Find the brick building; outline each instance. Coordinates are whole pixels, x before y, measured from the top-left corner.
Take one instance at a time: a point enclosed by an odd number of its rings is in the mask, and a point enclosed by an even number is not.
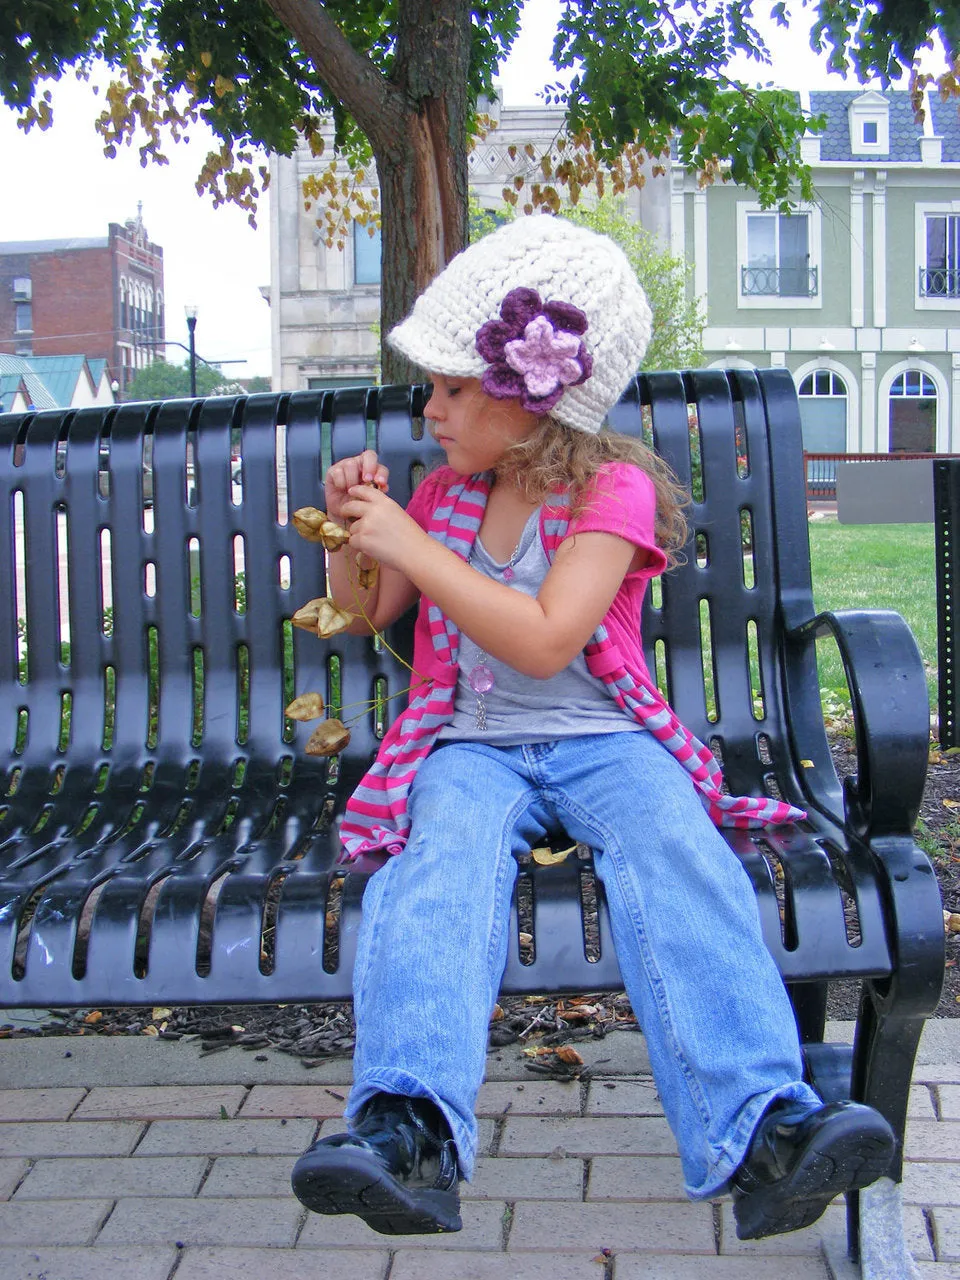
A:
[[[149,240],[139,205],[137,217],[122,224],[110,223],[104,238],[0,242],[0,354],[14,356],[82,355],[107,361],[109,380],[119,385],[119,398],[138,369],[152,362],[164,349],[157,345],[165,335],[163,249]]]

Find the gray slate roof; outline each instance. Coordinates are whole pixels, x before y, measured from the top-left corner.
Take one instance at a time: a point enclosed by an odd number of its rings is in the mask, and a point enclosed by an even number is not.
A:
[[[889,104],[889,125],[890,149],[888,154],[868,156],[853,153],[850,146],[849,117],[848,112],[851,102],[869,91],[862,86],[854,90],[810,91],[810,104],[813,115],[826,114],[829,122],[821,135],[821,160],[826,161],[864,162],[869,159],[885,159],[890,162],[921,163],[920,139],[924,133],[924,125],[914,120],[909,92],[902,90],[886,90],[882,94]],[[960,163],[960,123],[957,99],[943,103],[932,93],[931,103],[934,133],[943,137],[942,157],[943,163]]]

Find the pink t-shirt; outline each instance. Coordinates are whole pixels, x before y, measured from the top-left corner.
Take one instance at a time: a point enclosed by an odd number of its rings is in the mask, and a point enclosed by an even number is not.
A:
[[[602,466],[585,494],[581,512],[570,525],[568,537],[575,537],[577,533],[600,532],[621,537],[646,553],[647,559],[643,567],[627,573],[604,621],[611,641],[629,669],[650,678],[643,653],[640,630],[641,610],[648,580],[661,574],[666,566],[666,557],[655,541],[656,494],[652,480],[641,468],[630,463],[610,462]],[[415,491],[406,510],[422,528],[427,529],[431,516],[448,488],[463,478],[451,468],[442,466],[427,476]],[[413,667],[418,671],[434,676],[444,669],[437,662],[422,610],[415,631]],[[541,540],[545,536],[541,512]]]

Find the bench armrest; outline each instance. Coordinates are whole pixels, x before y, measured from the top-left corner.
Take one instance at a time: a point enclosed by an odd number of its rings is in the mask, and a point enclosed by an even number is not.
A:
[[[832,634],[838,646],[851,697],[856,742],[857,776],[843,780],[844,826],[867,841],[886,836],[911,836],[922,800],[929,752],[929,702],[923,660],[912,633],[901,615],[889,610],[824,612],[787,632],[788,649],[796,645],[811,651],[818,636]]]

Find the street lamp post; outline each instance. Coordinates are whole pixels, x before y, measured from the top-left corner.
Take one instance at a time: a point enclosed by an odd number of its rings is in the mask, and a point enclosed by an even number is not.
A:
[[[194,304],[187,304],[184,309],[188,328],[189,353],[190,397],[195,398],[197,394],[196,381],[196,363],[195,332],[197,321],[198,307]]]

